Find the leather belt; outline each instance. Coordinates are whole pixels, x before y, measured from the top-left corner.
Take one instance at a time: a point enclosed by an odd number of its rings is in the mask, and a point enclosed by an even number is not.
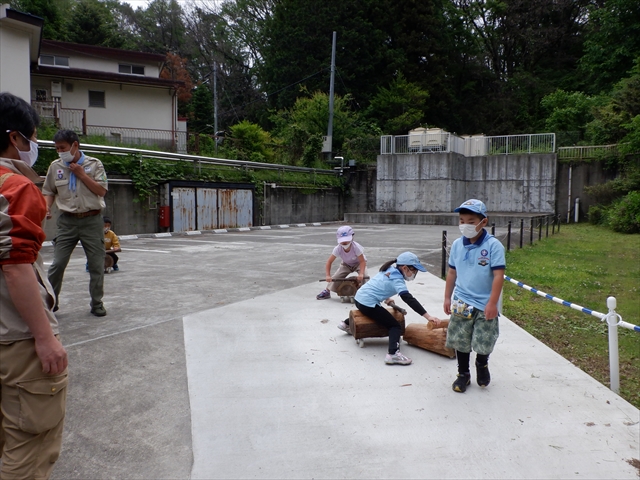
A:
[[[65,212],[64,211],[64,215],[71,216],[77,218],[83,218],[97,215],[101,213],[101,210],[90,210],[88,211],[79,213]]]

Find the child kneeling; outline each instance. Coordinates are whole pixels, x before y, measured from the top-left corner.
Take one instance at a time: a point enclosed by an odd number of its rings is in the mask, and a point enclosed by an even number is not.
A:
[[[410,252],[404,252],[396,259],[389,261],[382,265],[379,273],[357,291],[354,300],[358,310],[381,326],[388,328],[389,332],[389,339],[388,352],[385,358],[385,364],[392,364],[409,365],[413,361],[401,353],[400,348],[401,325],[387,310],[379,304],[383,301],[389,305],[395,302],[390,298],[397,294],[417,313],[437,326],[441,323],[439,319],[428,314],[422,305],[409,293],[406,282],[414,280],[418,271],[426,272],[426,268],[421,264],[417,256]],[[341,330],[349,332],[348,319],[337,325]]]

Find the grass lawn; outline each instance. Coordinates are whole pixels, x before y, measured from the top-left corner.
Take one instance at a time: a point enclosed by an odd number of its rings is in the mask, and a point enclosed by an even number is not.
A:
[[[507,275],[551,295],[602,313],[607,313],[606,300],[609,295],[617,298],[617,311],[624,321],[640,326],[640,235],[626,235],[588,224],[562,225],[560,233],[520,249],[507,252]],[[597,318],[555,303],[505,281],[503,300],[503,311],[506,316],[604,385],[609,386],[608,338],[606,324]],[[620,395],[640,409],[640,333],[619,327]]]

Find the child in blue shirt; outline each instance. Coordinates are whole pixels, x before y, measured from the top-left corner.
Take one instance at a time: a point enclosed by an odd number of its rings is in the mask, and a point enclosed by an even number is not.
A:
[[[395,302],[390,298],[396,294],[415,311],[429,321],[433,321],[437,327],[440,323],[439,319],[428,314],[421,304],[408,292],[406,281],[413,281],[418,271],[426,272],[426,268],[421,264],[417,256],[410,252],[404,252],[395,259],[387,262],[380,268],[380,272],[356,292],[354,301],[357,309],[380,325],[389,329],[389,344],[388,353],[385,358],[385,364],[392,364],[409,365],[413,361],[401,353],[399,348],[400,344],[401,327],[399,323],[380,303],[384,301],[389,305]],[[349,331],[348,319],[337,326],[344,331]]]
[[[489,355],[493,350],[499,334],[498,318],[499,314],[497,306],[502,290],[506,265],[503,244],[483,229],[488,222],[486,205],[481,201],[476,199],[469,199],[453,211],[459,213],[460,230],[463,236],[455,240],[452,245],[449,260],[449,269],[446,280],[444,310],[451,317],[447,333],[446,347],[455,349],[458,362],[458,375],[452,386],[455,392],[465,392],[470,382],[470,354],[472,350],[476,352],[476,364],[477,382],[479,386],[486,387],[490,382],[488,363]]]

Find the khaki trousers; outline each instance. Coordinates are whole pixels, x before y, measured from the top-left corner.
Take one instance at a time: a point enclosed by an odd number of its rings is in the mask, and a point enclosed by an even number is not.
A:
[[[346,278],[350,273],[355,272],[359,273],[359,264],[353,265],[353,266],[343,263],[341,263],[338,269],[332,276],[333,279],[339,279]],[[328,284],[327,289],[331,291],[336,292],[339,284],[339,282],[332,282]],[[364,277],[368,276],[368,271],[365,265]]]
[[[57,218],[57,231],[54,243],[54,256],[53,261],[48,271],[48,278],[56,295],[56,305],[59,305],[59,300],[65,269],[79,240],[82,244],[87,260],[90,276],[90,282],[89,289],[91,298],[90,307],[95,308],[103,305],[104,263],[105,252],[104,241],[104,226],[102,216],[98,215],[78,218],[62,214]]]
[[[35,352],[35,343],[33,338],[0,345],[0,452],[1,456],[0,479],[5,480],[44,480],[48,479],[60,454],[66,403],[68,373],[52,376],[42,373],[42,365]]]

